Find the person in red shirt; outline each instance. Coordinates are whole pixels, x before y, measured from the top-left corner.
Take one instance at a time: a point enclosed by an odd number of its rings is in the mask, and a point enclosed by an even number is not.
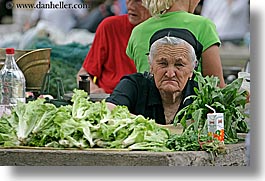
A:
[[[84,61],[82,66],[77,75],[77,81],[81,80],[80,79],[80,75],[89,73],[90,85],[90,93],[105,93],[110,94],[114,89],[120,80],[124,75],[135,73],[137,72],[136,68],[133,61],[126,54],[126,50],[127,44],[133,28],[137,25],[150,17],[148,10],[142,6],[142,0],[126,0],[127,10],[128,8],[128,13],[124,15],[107,17],[101,22],[96,31],[94,40],[90,49]],[[97,77],[96,82],[94,77]]]

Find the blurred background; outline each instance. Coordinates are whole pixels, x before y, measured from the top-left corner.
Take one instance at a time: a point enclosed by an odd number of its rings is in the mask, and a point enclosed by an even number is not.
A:
[[[46,48],[51,48],[50,61],[50,72],[49,70],[50,80],[49,93],[56,97],[58,86],[56,83],[56,77],[62,80],[65,92],[70,91],[77,87],[76,80],[76,75],[81,66],[86,55],[93,41],[94,35],[98,25],[103,19],[109,16],[114,16],[127,13],[125,0],[65,0],[64,3],[78,4],[79,6],[75,10],[71,9],[57,10],[59,9],[32,8],[28,4],[34,4],[37,0],[0,0],[0,48],[13,47],[18,50],[28,50]],[[250,72],[250,33],[249,29],[250,11],[250,4],[249,0],[202,0],[196,9],[195,14],[210,18],[216,25],[222,44],[220,51],[224,75],[226,83],[229,83],[238,77],[238,72],[245,71]],[[61,2],[58,0],[52,0],[54,4]],[[51,0],[46,1],[42,0],[43,3],[50,3]],[[63,19],[53,18],[63,16]]]

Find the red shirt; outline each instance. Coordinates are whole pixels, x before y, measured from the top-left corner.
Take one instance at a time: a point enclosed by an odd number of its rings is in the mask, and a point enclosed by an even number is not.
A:
[[[113,16],[105,18],[100,24],[97,29],[93,43],[85,59],[83,64],[83,68],[91,75],[97,77],[97,85],[105,90],[106,93],[112,93],[115,87],[123,76],[129,74],[136,73],[136,68],[134,62],[126,54],[126,49],[129,38],[134,27],[128,20],[128,14],[124,15],[118,16]]]

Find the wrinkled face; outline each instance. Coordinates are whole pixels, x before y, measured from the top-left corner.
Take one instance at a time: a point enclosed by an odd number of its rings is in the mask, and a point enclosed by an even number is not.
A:
[[[153,73],[154,77],[155,83],[159,91],[163,91],[169,93],[181,92],[184,88],[189,78],[192,77],[193,67],[187,46],[182,44],[183,45],[160,45],[157,47],[157,51],[153,58],[151,65],[151,73]]]
[[[146,8],[142,6],[142,0],[126,0],[126,3],[128,12],[128,16],[130,23],[134,24],[132,25],[137,25],[144,21],[150,17],[150,13],[149,12]]]

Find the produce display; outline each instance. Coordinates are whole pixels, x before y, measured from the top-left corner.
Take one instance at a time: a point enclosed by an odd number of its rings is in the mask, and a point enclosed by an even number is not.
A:
[[[165,145],[170,133],[167,129],[162,128],[157,125],[154,120],[149,120],[140,115],[136,116],[131,115],[126,107],[122,106],[117,106],[113,111],[109,111],[104,100],[101,102],[92,102],[87,99],[87,92],[75,89],[72,99],[73,104],[59,107],[59,108],[49,103],[45,103],[45,99],[39,99],[31,101],[26,104],[20,103],[13,109],[11,115],[5,115],[0,120],[0,145],[7,146],[24,146],[43,147],[66,148],[93,148],[97,147],[104,148],[122,148],[161,151],[170,151]]]
[[[173,134],[166,128],[159,126],[154,120],[146,118],[141,115],[131,115],[126,106],[118,106],[111,111],[108,109],[104,100],[100,102],[93,102],[89,101],[87,93],[82,90],[75,89],[72,99],[72,104],[58,107],[52,104],[45,102],[46,100],[42,98],[24,103],[19,103],[12,111],[11,115],[3,115],[0,119],[0,146],[5,147],[17,147],[21,146],[38,147],[46,147],[60,149],[68,148],[85,149],[95,148],[139,150],[152,151],[195,151],[202,150],[214,153],[219,153],[224,151],[225,145],[216,139],[210,139],[207,134],[206,121],[206,114],[210,111],[205,105],[205,103],[225,113],[225,143],[236,143],[238,139],[235,134],[239,131],[247,132],[249,129],[244,121],[246,115],[242,113],[245,102],[243,101],[244,93],[239,90],[242,80],[238,79],[224,89],[216,88],[218,80],[213,77],[207,77],[205,78],[199,78],[199,90],[196,91],[198,95],[193,97],[194,103],[186,107],[177,114],[174,124],[181,123],[184,129],[182,134]],[[193,121],[188,126],[186,122],[189,118]],[[176,119],[181,115],[181,119]]]
[[[203,77],[200,73],[194,72],[198,80],[198,88],[199,89],[195,88],[196,95],[191,96],[185,99],[193,99],[193,103],[179,111],[176,116],[174,123],[180,122],[185,129],[190,129],[202,135],[206,134],[207,130],[207,113],[211,112],[207,106],[214,108],[216,112],[224,114],[224,134],[225,138],[224,143],[237,143],[239,140],[237,133],[246,133],[249,131],[249,127],[245,119],[249,116],[244,112],[247,101],[247,92],[241,88],[243,80],[242,78],[235,79],[232,83],[228,84],[225,88],[218,87],[219,79],[213,76],[209,77],[210,76]],[[193,120],[193,122],[188,128],[186,122],[187,118]]]

